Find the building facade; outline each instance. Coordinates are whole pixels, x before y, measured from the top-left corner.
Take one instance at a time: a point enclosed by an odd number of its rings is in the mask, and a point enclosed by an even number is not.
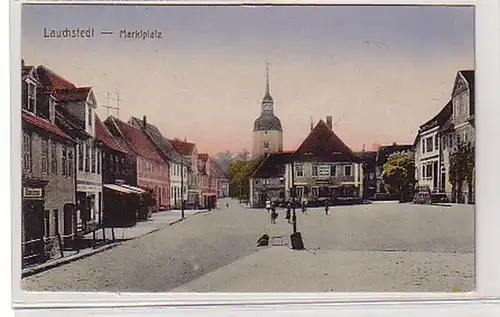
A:
[[[187,193],[186,197],[188,206],[194,208],[198,208],[201,204],[202,191],[201,188],[201,176],[199,172],[198,163],[199,162],[198,153],[195,143],[185,140],[183,141],[177,138],[175,139],[169,139],[170,143],[177,152],[177,153],[183,157],[187,168]],[[184,178],[182,183],[186,182],[186,178]]]
[[[249,196],[250,205],[254,208],[262,208],[266,206],[266,201],[279,202],[285,199],[285,194],[286,190],[285,183],[285,168],[286,164],[293,153],[292,151],[284,151],[280,153],[272,153],[267,156],[255,170],[250,177],[250,185]]]
[[[165,138],[157,127],[148,122],[145,115],[142,120],[132,117],[129,121],[130,124],[142,130],[154,144],[159,153],[169,167],[169,204],[170,208],[180,209],[183,200],[187,202],[188,174],[188,161],[177,152],[169,140]]]
[[[253,136],[252,156],[257,157],[265,154],[279,152],[283,151],[283,129],[279,118],[274,115],[274,101],[269,90],[269,75],[268,68],[266,68],[266,83],[265,94],[261,104],[261,115],[254,121]]]
[[[58,255],[75,236],[76,232],[75,211],[76,177],[75,164],[75,141],[55,125],[55,109],[57,100],[50,90],[46,90],[38,77],[35,67],[22,64],[22,94],[21,98],[22,136],[22,199],[21,234],[23,266],[44,261]]]
[[[474,148],[475,142],[475,85],[475,78],[473,70],[462,70],[457,72],[452,92],[451,107],[451,114],[445,124],[440,128],[439,135],[441,147],[440,146],[441,166],[441,187],[451,201],[463,203],[475,203],[475,164],[472,171],[473,178],[471,184],[464,182],[461,187],[461,191],[459,193],[458,184],[453,185],[450,181],[450,159],[459,144],[471,144]]]
[[[328,124],[321,120],[294,153],[293,163],[287,163],[285,167],[285,176],[286,200],[292,197],[291,188],[295,187],[295,197],[299,199],[305,199],[309,201],[328,200],[332,202],[347,200],[360,199],[363,195],[363,167],[362,160],[332,131],[331,118],[329,115],[327,119]]]
[[[154,212],[170,208],[169,185],[169,169],[168,165],[159,154],[155,146],[149,138],[144,134],[142,130],[137,128],[130,124],[110,116],[104,122],[104,124],[115,138],[119,140],[122,144],[127,146],[127,151],[134,154],[135,164],[134,162],[137,178],[134,185],[152,192],[155,203],[153,210]]]
[[[97,107],[97,102],[91,87],[78,87],[68,80],[45,67],[41,66],[37,68],[37,73],[43,85],[44,89],[53,93],[57,100],[55,123],[67,134],[76,140],[76,176],[77,180],[76,203],[76,212],[77,230],[83,234],[98,228],[101,222],[102,212],[102,173],[101,163],[102,149],[95,140],[95,111]]]

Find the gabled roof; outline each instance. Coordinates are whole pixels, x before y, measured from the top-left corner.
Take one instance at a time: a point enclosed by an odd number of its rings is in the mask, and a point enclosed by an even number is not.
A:
[[[58,127],[54,124],[49,121],[39,117],[35,116],[35,115],[24,110],[22,110],[22,120],[23,124],[29,124],[52,134],[70,141],[75,141]]]
[[[143,120],[133,117],[132,116],[128,123],[136,128],[141,130],[152,142],[156,148],[165,160],[174,162],[178,163],[184,160],[181,157],[172,146],[167,138],[165,138],[157,127],[147,122],[145,127]]]
[[[295,153],[296,159],[310,159],[334,162],[359,161],[360,158],[355,155],[351,150],[328,126],[322,119],[318,123],[298,148]]]
[[[413,150],[414,148],[413,144],[394,144],[392,145],[381,146],[377,152],[376,163],[377,165],[381,166],[386,163],[389,156],[395,153],[400,152],[405,152]]]
[[[282,177],[285,173],[285,167],[289,160],[293,155],[293,151],[287,151],[289,152],[273,153],[269,154],[266,158],[261,161],[261,162],[251,175],[250,178],[275,178]]]
[[[228,176],[222,171],[222,169],[218,163],[214,160],[212,160],[210,166],[211,171],[211,175],[221,180],[228,180]]]
[[[60,89],[73,89],[77,88],[72,82],[61,76],[44,66],[40,64],[36,70],[38,77],[43,86],[52,91]]]
[[[124,153],[125,153],[129,152],[121,145],[119,143],[113,136],[106,127],[97,115],[95,115],[95,138],[99,141],[103,143],[103,145],[107,147],[112,150]]]
[[[460,70],[459,73],[464,77],[467,82],[469,86],[470,96],[470,107],[473,114],[475,113],[475,71],[473,70]]]
[[[93,88],[89,87],[78,87],[80,88],[64,89],[59,89],[55,90],[55,95],[58,102],[85,102],[87,99]]]
[[[105,125],[110,124],[115,126],[118,130],[130,150],[136,154],[145,158],[155,161],[159,163],[165,163],[165,162],[157,151],[155,146],[149,138],[139,129],[116,118],[110,116],[110,117],[105,120]]]
[[[181,139],[168,139],[169,142],[176,151],[179,154],[183,156],[191,156],[194,152],[196,147],[195,143],[179,140]]]
[[[420,126],[419,131],[421,133],[423,132],[439,126],[440,127],[452,116],[453,110],[453,105],[451,100],[440,110],[441,111],[432,118]]]

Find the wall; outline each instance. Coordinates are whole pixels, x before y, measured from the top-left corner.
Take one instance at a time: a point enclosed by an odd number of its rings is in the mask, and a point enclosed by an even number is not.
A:
[[[265,153],[280,152],[283,150],[283,131],[253,131],[253,137],[252,156],[260,155]],[[264,147],[265,140],[269,142],[269,148],[267,151]]]
[[[147,188],[153,190],[157,202],[156,211],[164,208],[167,209],[171,208],[170,201],[170,186],[169,177],[170,171],[168,166],[166,163],[162,163],[139,156],[137,156],[138,186]]]
[[[61,142],[57,139],[51,137],[48,144],[49,148],[48,167],[48,173],[42,173],[42,162],[41,158],[42,146],[42,136],[47,139],[49,136],[45,134],[39,134],[32,130],[23,130],[23,132],[31,132],[31,172],[23,172],[23,177],[30,177],[50,180],[45,188],[45,196],[44,209],[49,211],[49,226],[50,230],[49,235],[51,238],[48,243],[48,248],[51,249],[49,253],[55,254],[58,250],[51,247],[55,241],[56,234],[55,225],[55,210],[57,210],[58,216],[58,222],[59,232],[62,236],[64,232],[64,205],[68,203],[75,204],[75,171],[73,169],[70,177],[62,175],[62,152],[63,146],[73,151],[73,168],[75,165],[74,157],[75,149],[72,144],[66,144]],[[57,172],[54,176],[51,167],[51,143],[56,144],[56,154],[58,163]]]

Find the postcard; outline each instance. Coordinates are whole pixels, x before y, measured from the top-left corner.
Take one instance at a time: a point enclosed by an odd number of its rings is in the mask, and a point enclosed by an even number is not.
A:
[[[21,241],[13,247],[20,249],[21,287],[24,291],[151,293],[241,293],[418,292],[463,293],[475,291],[475,93],[474,6],[339,6],[131,5],[59,4],[22,4],[20,82],[22,182]]]

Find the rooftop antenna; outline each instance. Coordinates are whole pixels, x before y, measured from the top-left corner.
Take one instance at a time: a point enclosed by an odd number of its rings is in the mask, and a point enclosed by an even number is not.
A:
[[[116,110],[117,112],[117,118],[119,118],[119,103],[121,100],[119,97],[119,93],[117,93],[117,99],[111,98],[110,97],[110,95],[108,91],[106,94],[106,105],[101,106],[107,109],[107,117],[111,116],[110,115],[110,110]],[[117,105],[116,106],[112,106],[110,103],[110,98],[112,100],[116,100],[117,101]]]

